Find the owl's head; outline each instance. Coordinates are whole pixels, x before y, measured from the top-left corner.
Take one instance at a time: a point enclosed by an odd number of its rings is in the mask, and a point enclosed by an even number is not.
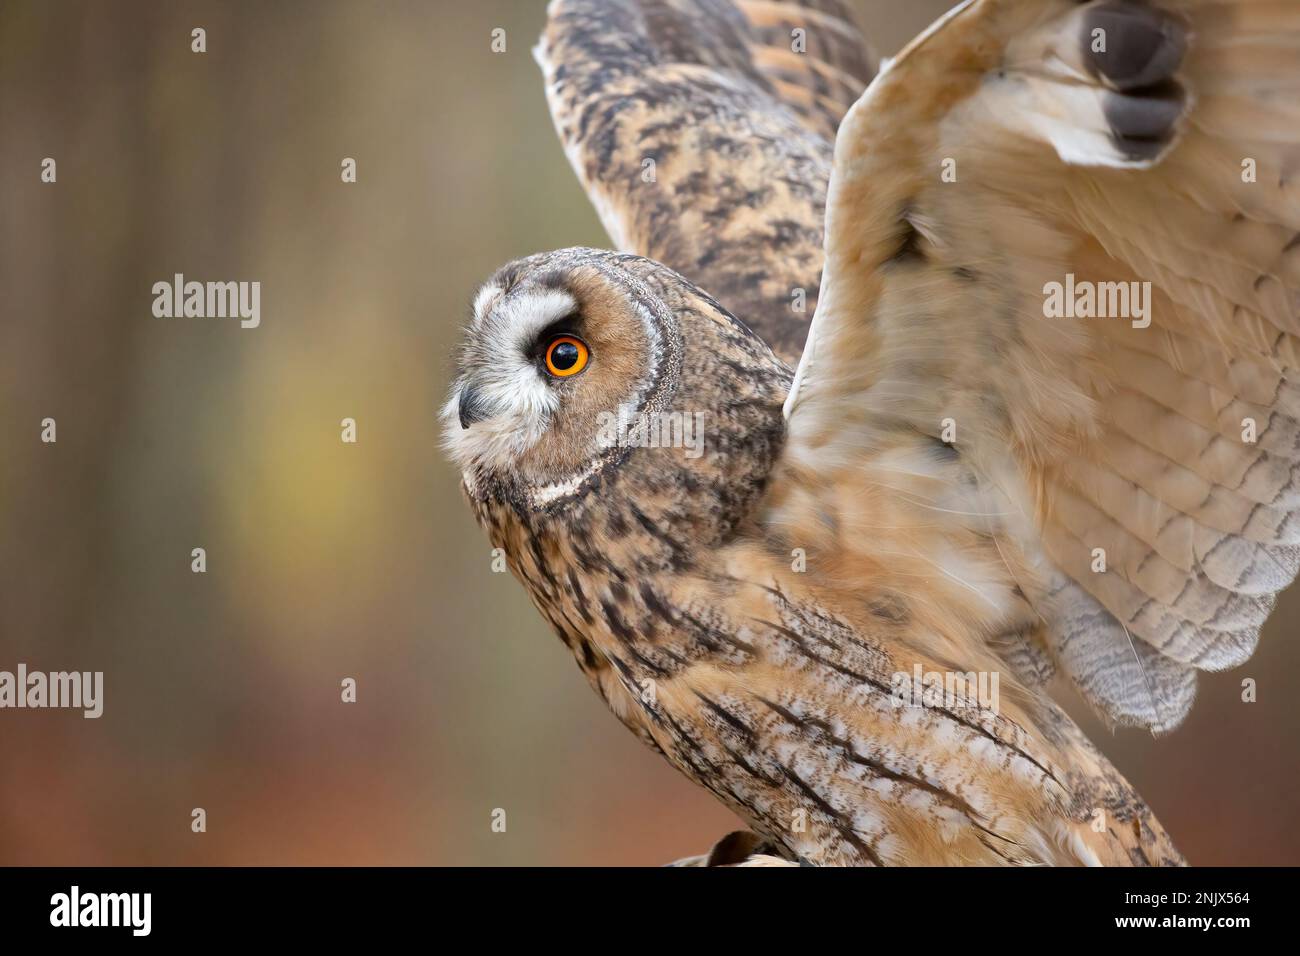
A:
[[[466,488],[473,498],[506,500],[517,508],[552,510],[633,471],[643,480],[682,488],[714,483],[730,468],[742,484],[761,484],[755,470],[768,468],[783,431],[781,405],[790,372],[751,332],[706,295],[666,267],[640,257],[579,248],[527,257],[501,268],[477,293],[449,400],[444,409],[445,444],[464,475]]]

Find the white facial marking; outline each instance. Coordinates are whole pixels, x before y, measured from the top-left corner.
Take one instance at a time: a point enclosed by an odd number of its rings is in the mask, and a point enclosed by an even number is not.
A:
[[[473,304],[473,315],[476,323],[485,314],[493,301],[501,295],[503,290],[498,286],[491,283],[486,283],[479,290],[475,297]]]
[[[464,471],[474,464],[504,469],[541,439],[560,400],[529,353],[540,331],[577,310],[577,301],[566,292],[551,289],[521,290],[512,296],[489,283],[476,294],[466,373],[458,382],[442,411],[445,447]],[[470,388],[483,415],[468,428],[461,427],[458,413],[463,390]]]

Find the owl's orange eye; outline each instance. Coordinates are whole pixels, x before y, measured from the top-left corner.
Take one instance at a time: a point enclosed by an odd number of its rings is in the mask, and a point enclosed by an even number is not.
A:
[[[587,365],[589,358],[589,352],[585,344],[573,336],[558,336],[550,342],[545,353],[546,368],[551,375],[562,378],[572,376],[582,371]]]

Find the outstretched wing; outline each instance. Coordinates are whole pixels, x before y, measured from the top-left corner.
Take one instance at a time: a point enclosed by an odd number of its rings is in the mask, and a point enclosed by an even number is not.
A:
[[[817,508],[840,508],[841,533],[879,575],[948,622],[995,644],[1031,684],[1059,666],[1098,710],[1116,721],[1169,730],[1184,718],[1194,695],[1196,671],[1234,667],[1252,655],[1263,622],[1300,563],[1300,4],[1292,0],[978,0],[966,3],[912,44],[870,88],[841,123],[828,202],[826,272],[819,306],[790,400],[787,467],[821,490]],[[801,526],[793,497],[778,520]]]
[[[838,0],[553,0],[536,56],[545,73],[547,98],[560,136],[573,166],[617,248],[660,260],[705,289],[753,328],[780,355],[791,362],[798,356],[817,297],[822,265],[822,230],[834,135],[840,119],[874,74],[871,58]]]

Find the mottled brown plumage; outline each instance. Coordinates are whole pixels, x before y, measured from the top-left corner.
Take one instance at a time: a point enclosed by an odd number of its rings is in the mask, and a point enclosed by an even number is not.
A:
[[[838,0],[810,3],[715,0],[565,0],[551,4],[548,25],[536,52],[545,74],[547,94],[565,150],[617,247],[651,257],[689,276],[743,318],[787,362],[800,354],[817,299],[822,261],[822,229],[834,134],[840,119],[874,74],[873,60]],[[803,29],[804,53],[791,51],[794,29]],[[646,160],[654,160],[654,184],[645,183]]]
[[[447,418],[447,439],[476,515],[598,692],[627,727],[745,819],[759,836],[732,836],[699,863],[1166,865],[1182,860],[1148,808],[1045,692],[1058,670],[1109,720],[1171,730],[1190,708],[1196,672],[1244,661],[1275,593],[1296,575],[1299,487],[1300,196],[1288,178],[1300,165],[1294,94],[1300,90],[1300,8],[1235,0],[1170,0],[1157,4],[985,0],[965,5],[905,50],[840,123],[827,208],[825,283],[797,374],[717,301],[667,266],[638,256],[574,248],[508,265],[479,292]],[[752,326],[779,344],[790,326],[783,284],[820,266],[806,231],[776,239],[764,231],[793,192],[687,223],[696,181],[760,180],[818,153],[817,115],[799,117],[757,62],[747,35],[769,4],[622,2],[603,19],[579,0],[557,0],[544,56],[560,133],[620,244],[673,255],[673,264],[756,310]],[[1150,322],[1048,318],[1043,296],[1069,273],[1084,281],[1151,280]],[[624,176],[643,142],[673,142],[693,173],[646,182]],[[922,675],[997,676],[1000,694],[974,683],[910,698]],[[590,362],[563,373],[548,365],[553,343],[573,338],[590,346]],[[755,99],[715,101],[713,82],[740,76]],[[727,271],[762,246],[762,282]],[[1258,190],[1242,188],[1237,149],[1258,161]],[[1233,430],[1242,416],[1259,418],[1256,442]],[[747,247],[742,220],[765,236]],[[682,136],[660,140],[674,114]],[[710,80],[679,65],[707,63]],[[781,4],[781,31],[798,10]]]

